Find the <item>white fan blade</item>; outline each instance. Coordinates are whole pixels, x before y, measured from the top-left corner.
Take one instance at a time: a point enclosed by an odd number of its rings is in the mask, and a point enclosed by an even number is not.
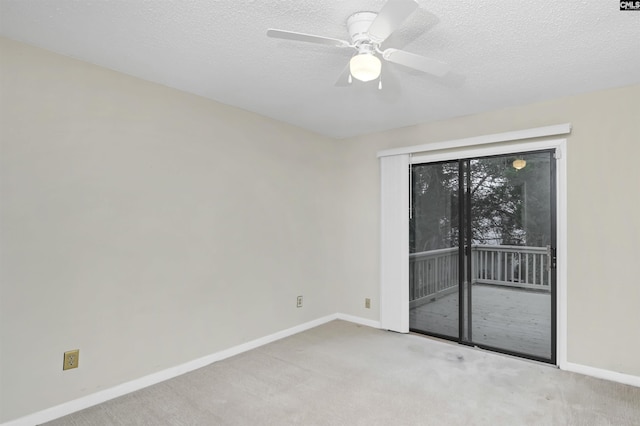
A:
[[[268,29],[267,36],[274,38],[286,39],[290,40],[307,42],[340,47],[352,47],[347,41],[337,39],[302,33],[275,29]]]
[[[381,43],[403,23],[416,9],[419,6],[415,0],[388,0],[370,26],[368,32],[369,37],[376,43]]]
[[[393,48],[388,48],[383,51],[382,55],[385,60],[394,63],[418,70],[439,77],[446,75],[450,70],[450,66],[443,62]]]

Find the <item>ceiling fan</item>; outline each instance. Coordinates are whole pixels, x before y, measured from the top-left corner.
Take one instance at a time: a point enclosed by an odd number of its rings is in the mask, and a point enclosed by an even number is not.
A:
[[[439,77],[446,75],[450,70],[449,65],[443,62],[398,49],[392,48],[381,49],[381,44],[419,7],[415,0],[388,0],[379,13],[371,12],[356,12],[347,19],[347,27],[351,42],[327,37],[277,29],[268,29],[267,36],[276,38],[322,44],[336,47],[356,49],[356,53],[349,62],[349,83],[353,82],[351,77],[361,81],[371,81],[379,78],[381,73],[381,65],[380,57],[386,61],[398,64]]]

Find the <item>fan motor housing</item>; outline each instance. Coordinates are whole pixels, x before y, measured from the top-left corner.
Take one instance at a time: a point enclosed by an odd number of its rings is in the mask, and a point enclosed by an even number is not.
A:
[[[378,14],[374,12],[357,12],[350,16],[347,21],[347,26],[350,37],[353,44],[357,45],[364,42],[370,43],[372,41],[368,35],[369,27]]]

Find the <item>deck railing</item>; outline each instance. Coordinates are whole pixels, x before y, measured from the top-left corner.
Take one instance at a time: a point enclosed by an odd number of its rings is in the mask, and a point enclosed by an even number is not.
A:
[[[413,307],[453,292],[458,284],[458,247],[449,248],[409,254],[410,278],[410,301],[411,307]]]
[[[472,283],[496,285],[550,291],[551,272],[549,266],[549,249],[545,247],[512,246],[496,245],[472,245],[471,250],[472,272]],[[410,254],[410,299],[412,307],[438,298],[457,290],[458,282],[458,248],[454,247]]]
[[[536,289],[548,290],[551,276],[549,265],[549,249],[544,247],[508,246],[474,245],[472,248],[473,282]]]

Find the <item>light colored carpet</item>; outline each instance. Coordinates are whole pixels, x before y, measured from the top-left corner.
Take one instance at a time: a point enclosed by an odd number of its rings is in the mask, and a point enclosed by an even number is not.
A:
[[[611,425],[640,425],[640,389],[558,370],[551,367],[413,335],[396,334],[340,321],[335,321],[214,364],[173,379],[56,420],[47,425],[309,425]]]

